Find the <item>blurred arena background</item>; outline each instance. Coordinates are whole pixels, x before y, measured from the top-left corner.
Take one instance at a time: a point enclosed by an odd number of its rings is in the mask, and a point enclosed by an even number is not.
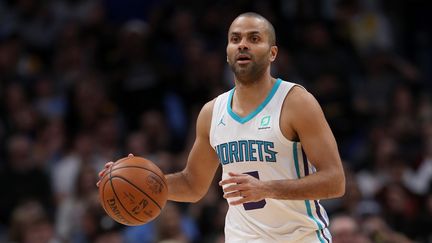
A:
[[[226,203],[221,196],[221,189],[215,183],[205,198],[195,204],[169,203],[157,220],[140,227],[123,227],[108,219],[99,205],[96,185],[97,173],[105,162],[133,153],[154,160],[165,173],[182,169],[194,135],[194,123],[198,111],[205,102],[233,86],[233,79],[225,62],[226,32],[233,18],[242,12],[255,11],[269,19],[276,28],[279,54],[272,71],[274,76],[302,84],[317,97],[336,136],[347,175],[347,193],[342,199],[323,201],[330,215],[334,242],[432,242],[432,35],[430,2],[426,0],[278,0],[271,1],[245,0],[194,1],[184,0],[1,0],[0,5],[0,242],[50,243],[59,242],[79,243],[94,242],[100,243],[195,242],[222,242]]]

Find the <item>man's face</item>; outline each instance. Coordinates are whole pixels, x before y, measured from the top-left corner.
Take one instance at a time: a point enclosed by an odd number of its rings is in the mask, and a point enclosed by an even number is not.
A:
[[[278,47],[270,45],[268,27],[264,20],[252,17],[238,17],[231,25],[228,35],[227,56],[227,60],[229,64],[239,81],[253,81],[260,77],[266,70],[270,64],[275,59]]]

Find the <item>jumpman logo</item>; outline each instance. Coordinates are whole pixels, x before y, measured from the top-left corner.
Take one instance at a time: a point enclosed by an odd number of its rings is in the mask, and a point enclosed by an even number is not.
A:
[[[224,117],[223,115],[218,124],[218,126],[222,124],[223,126],[227,126],[226,125],[223,121]]]

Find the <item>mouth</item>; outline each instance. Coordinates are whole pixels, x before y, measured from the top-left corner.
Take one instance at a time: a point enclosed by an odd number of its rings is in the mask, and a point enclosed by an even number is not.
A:
[[[239,64],[247,64],[251,62],[252,60],[251,56],[248,54],[239,54],[238,56],[237,54],[236,61]]]

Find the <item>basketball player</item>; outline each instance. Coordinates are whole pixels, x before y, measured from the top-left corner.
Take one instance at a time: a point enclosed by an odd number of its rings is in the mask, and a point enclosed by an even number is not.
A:
[[[301,86],[272,77],[270,73],[270,65],[275,60],[278,51],[274,29],[271,23],[262,16],[255,13],[245,13],[237,17],[229,27],[227,50],[227,61],[235,75],[235,88],[221,95],[204,105],[197,119],[196,140],[190,152],[186,167],[180,172],[166,175],[169,191],[168,200],[184,202],[196,202],[206,194],[219,165],[222,165],[223,172],[221,185],[229,205],[225,227],[225,242],[331,242],[331,236],[328,230],[328,216],[318,200],[343,196],[345,188],[345,178],[335,139],[316,99]]]

